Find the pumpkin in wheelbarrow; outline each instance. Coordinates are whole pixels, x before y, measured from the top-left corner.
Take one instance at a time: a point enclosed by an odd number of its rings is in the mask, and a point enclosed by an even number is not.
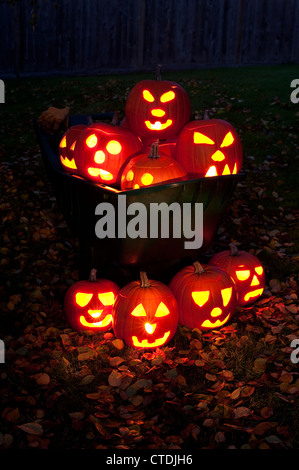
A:
[[[162,80],[160,70],[158,67],[157,76],[157,80],[143,80],[139,82],[133,87],[128,96],[125,107],[125,125],[143,140],[145,145],[150,144],[158,139],[171,139],[178,135],[181,130],[190,118],[191,108],[189,97],[184,88],[176,82],[166,80]]]
[[[188,173],[198,177],[207,177],[224,175],[237,174],[241,168],[243,157],[242,147],[240,139],[234,127],[226,121],[218,119],[208,119],[204,120],[197,120],[191,121],[185,125],[179,136],[176,148],[176,158],[186,169]]]
[[[95,183],[99,183],[119,185],[122,172],[129,158],[141,151],[142,147],[140,139],[129,130],[116,125],[104,123],[94,123],[87,127],[81,134],[76,145],[75,152],[75,161],[80,175]]]

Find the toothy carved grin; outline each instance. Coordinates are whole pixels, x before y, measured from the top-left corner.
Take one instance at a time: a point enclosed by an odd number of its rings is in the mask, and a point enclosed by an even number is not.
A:
[[[109,172],[105,170],[98,168],[89,167],[88,169],[88,173],[92,176],[96,177],[100,176],[103,180],[108,180],[106,181],[113,179],[113,175]]]
[[[235,174],[237,173],[237,169],[236,164],[235,164],[233,169],[231,173],[229,166],[226,164],[223,170],[222,175],[226,175]],[[215,166],[210,166],[208,170],[205,175],[205,177],[218,176],[218,174],[217,170]]]
[[[66,157],[64,157],[60,155],[60,160],[62,164],[63,165],[68,168],[73,169],[77,169],[74,158],[73,160],[72,158],[71,160]]]
[[[164,123],[159,122],[161,121],[157,121],[154,123],[149,122],[151,121],[145,121],[145,123],[148,129],[153,130],[163,130],[167,128],[172,125],[173,121],[170,119],[169,119]]]
[[[207,328],[217,328],[223,325],[229,320],[230,316],[230,314],[228,314],[226,318],[222,321],[219,320],[219,319],[214,322],[214,323],[209,320],[205,320],[202,324],[201,326]]]
[[[137,338],[137,336],[133,336],[132,338],[133,344],[135,347],[139,347],[144,348],[151,347],[151,348],[160,346],[164,344],[167,340],[170,335],[170,331],[167,331],[163,336],[162,338],[159,338],[155,340],[156,341],[150,343],[147,339],[144,339],[140,342]]]

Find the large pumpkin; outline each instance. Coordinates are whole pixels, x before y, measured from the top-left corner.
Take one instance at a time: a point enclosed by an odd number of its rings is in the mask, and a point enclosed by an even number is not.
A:
[[[121,289],[118,296],[113,309],[113,329],[116,337],[124,340],[126,344],[138,348],[154,348],[162,346],[169,342],[176,332],[178,321],[178,306],[175,298],[169,287],[158,281],[148,279],[145,272],[140,272],[140,281],[133,281]]]
[[[175,82],[171,81],[162,80],[159,72],[156,80],[143,80],[137,83],[130,92],[127,99],[125,107],[126,125],[146,143],[151,143],[158,139],[168,139],[177,136],[183,127],[190,118],[191,108],[189,98],[187,93],[182,86]]]
[[[67,130],[62,137],[59,146],[59,154],[60,160],[62,167],[65,172],[73,174],[77,174],[78,172],[74,157],[74,151],[78,138],[81,134],[83,130],[88,126],[84,125],[74,125]]]
[[[174,276],[169,285],[177,300],[179,307],[179,322],[191,328],[196,328],[202,330],[206,330],[220,327],[227,323],[234,313],[237,303],[235,288],[232,280],[229,275],[215,266],[203,265],[196,262],[193,265],[185,267]]]
[[[113,281],[105,279],[96,279],[96,270],[92,269],[89,280],[82,280],[75,283],[68,289],[64,301],[64,311],[67,319],[71,327],[76,330],[92,333],[97,333],[105,331],[112,327],[112,309],[120,289]]]
[[[141,151],[142,147],[140,139],[129,130],[116,125],[103,123],[96,123],[87,127],[81,134],[77,142],[75,149],[75,161],[80,175],[96,183],[119,184],[122,171],[129,158]]]
[[[140,154],[130,160],[124,169],[121,179],[121,190],[130,189],[137,189],[141,187],[164,183],[169,183],[182,180],[187,178],[187,173],[179,163],[174,159],[163,154],[159,155],[159,146],[157,143],[153,143],[149,154]]]
[[[258,258],[252,254],[243,250],[239,251],[237,247],[233,244],[229,244],[231,249],[220,252],[214,255],[209,262],[210,265],[217,266],[227,272],[235,282],[238,296],[238,304],[242,306],[250,305],[262,295],[265,285],[265,277],[264,270]]]
[[[216,119],[207,119],[205,120],[197,120],[191,121],[185,125],[179,136],[176,148],[176,158],[186,169],[192,175],[199,177],[205,177],[234,174],[238,173],[241,167],[243,158],[242,147],[240,139],[236,131],[232,125],[224,120]]]

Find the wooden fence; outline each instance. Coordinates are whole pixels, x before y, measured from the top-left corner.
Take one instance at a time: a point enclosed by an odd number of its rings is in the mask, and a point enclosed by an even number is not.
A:
[[[153,69],[158,62],[170,69],[260,64],[299,63],[299,0],[72,0],[55,0],[40,1],[37,26],[34,31],[30,23],[31,13],[29,0],[19,0],[14,7],[5,0],[0,0],[0,77],[48,74],[67,74],[74,73],[85,74]]]

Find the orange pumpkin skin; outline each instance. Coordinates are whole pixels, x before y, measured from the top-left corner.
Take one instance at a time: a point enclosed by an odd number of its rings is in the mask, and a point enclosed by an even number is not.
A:
[[[215,266],[201,265],[196,261],[194,265],[185,267],[174,276],[169,285],[177,300],[179,307],[179,323],[192,328],[196,328],[202,330],[207,330],[221,327],[228,322],[234,313],[237,305],[237,301],[235,287],[232,280],[229,275]]]
[[[59,147],[59,154],[60,162],[64,171],[71,174],[78,174],[78,170],[75,162],[74,155],[74,151],[78,138],[81,134],[83,130],[88,126],[85,125],[74,125],[67,130],[64,134],[60,142]]]
[[[265,277],[264,270],[258,258],[255,256],[243,250],[239,251],[235,245],[231,244],[231,250],[226,250],[214,255],[209,262],[210,265],[216,266],[228,273],[235,283],[237,291],[238,305],[242,306],[246,306],[251,304],[258,299],[262,295],[265,285]]]
[[[95,272],[93,269],[89,280],[84,280],[74,283],[68,290],[65,296],[64,303],[64,312],[70,326],[75,330],[92,334],[106,331],[112,327],[112,309],[120,289],[114,282],[106,279],[96,279]]]
[[[202,177],[225,175],[238,173],[241,169],[243,158],[243,153],[240,139],[236,131],[232,125],[224,120],[216,119],[191,121],[184,126],[178,138],[176,149],[176,158],[186,169],[191,176]]]
[[[189,98],[187,92],[180,85],[175,82],[163,80],[144,80],[137,83],[130,92],[127,99],[125,109],[126,125],[147,144],[150,144],[158,139],[169,139],[177,136],[183,127],[190,119],[191,109]]]
[[[185,170],[176,160],[161,153],[157,143],[153,143],[151,149],[150,154],[140,154],[131,159],[125,167],[121,177],[121,190],[133,189],[137,189],[141,187],[150,186],[157,184],[169,183],[183,180],[187,178],[187,173]]]
[[[169,287],[158,281],[152,280],[148,280],[146,274],[141,272],[141,281],[133,281],[121,289],[113,308],[113,329],[116,337],[123,340],[128,345],[137,348],[147,348],[151,349],[163,346],[169,342],[173,337],[176,331],[178,322],[178,306],[175,298]]]
[[[96,183],[113,184],[117,185],[120,184],[121,173],[126,163],[132,156],[141,151],[142,147],[140,139],[130,131],[122,127],[104,123],[97,123],[89,126],[82,132],[78,140],[75,150],[75,161],[80,175]]]

